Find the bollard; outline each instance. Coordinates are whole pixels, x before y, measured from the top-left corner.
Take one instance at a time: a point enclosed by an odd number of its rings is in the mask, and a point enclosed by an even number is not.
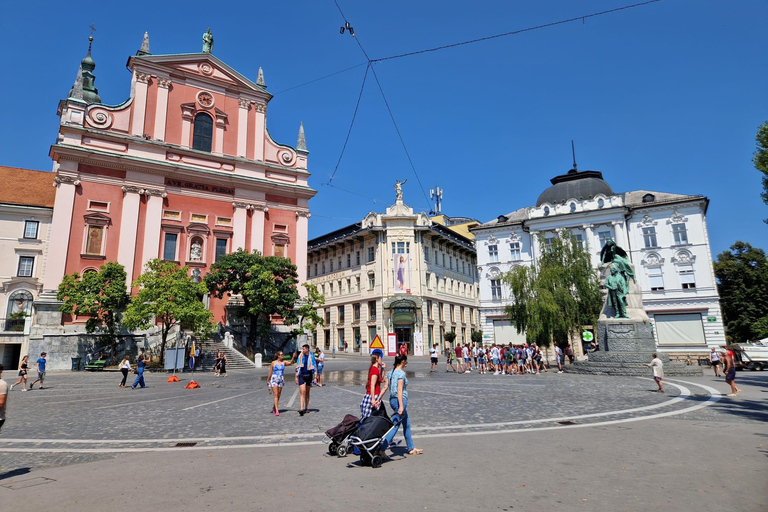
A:
[[[261,368],[262,366],[262,354],[260,353],[256,353],[254,357],[254,361],[256,369],[257,368]]]

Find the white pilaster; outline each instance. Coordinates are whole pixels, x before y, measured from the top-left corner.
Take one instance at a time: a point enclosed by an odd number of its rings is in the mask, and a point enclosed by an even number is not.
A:
[[[44,290],[51,290],[56,291],[63,278],[65,271],[71,231],[76,189],[80,182],[72,177],[57,176],[54,181],[57,188],[50,232],[49,250],[46,255],[47,259],[43,281]]]
[[[307,252],[308,230],[308,220],[311,215],[309,211],[296,211],[297,220],[296,225],[296,259],[295,263],[297,267],[298,281],[300,284],[306,282],[307,276]],[[298,286],[301,297],[306,295],[306,288],[302,286]]]
[[[161,228],[163,196],[153,194],[148,196],[146,210],[142,257],[142,269],[148,261],[159,257]]]
[[[251,236],[251,244],[250,251],[252,252],[255,250],[263,254],[264,250],[264,230],[265,214],[268,210],[267,205],[255,205],[252,213]]]
[[[153,139],[164,141],[167,116],[167,110],[169,90],[172,82],[167,78],[158,78],[157,82],[158,86],[158,93],[156,105],[156,109],[154,130]]]
[[[182,105],[182,125],[180,146],[187,148],[191,147],[191,136],[192,124],[194,117],[194,107],[189,105]]]
[[[233,227],[232,250],[235,251],[239,249],[246,249],[245,245],[247,221],[247,210],[249,206],[248,204],[239,202],[233,202],[234,211],[233,218]]]
[[[135,94],[133,102],[133,117],[131,127],[131,135],[135,135],[142,136],[144,132],[144,125],[146,113],[146,108],[148,84],[150,78],[149,74],[136,72]]]
[[[254,160],[260,161],[264,161],[265,130],[266,107],[267,109],[266,103],[255,103],[255,109],[256,115],[254,135]]]
[[[237,156],[244,157],[246,156],[247,146],[247,129],[248,113],[250,102],[250,100],[241,97],[238,101],[239,107],[238,112],[237,143]]]
[[[216,134],[214,138],[214,152],[219,154],[223,154],[223,147],[225,128],[226,120],[221,116],[217,115],[215,123],[216,124],[215,131],[216,129]]]
[[[138,221],[140,202],[140,188],[132,186],[123,186],[122,189],[124,193],[120,225],[118,256],[118,261],[124,268],[127,275],[126,280],[127,291],[130,291],[133,279],[132,271],[134,267],[136,243],[137,239]]]

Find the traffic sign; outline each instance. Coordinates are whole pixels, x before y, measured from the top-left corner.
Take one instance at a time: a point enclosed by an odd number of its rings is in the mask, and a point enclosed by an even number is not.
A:
[[[383,343],[378,334],[376,334],[372,342],[371,341],[370,349],[379,349],[383,350],[385,347]]]

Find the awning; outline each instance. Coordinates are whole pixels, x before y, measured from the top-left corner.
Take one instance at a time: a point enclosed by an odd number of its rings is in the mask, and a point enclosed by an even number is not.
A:
[[[421,309],[423,302],[421,298],[410,296],[395,296],[384,301],[383,306],[384,309],[413,309],[417,310]]]

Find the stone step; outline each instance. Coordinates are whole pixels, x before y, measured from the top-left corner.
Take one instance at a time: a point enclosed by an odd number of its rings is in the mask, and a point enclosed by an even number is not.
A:
[[[643,376],[648,377],[652,376],[652,372],[650,368],[646,367],[639,363],[605,362],[578,362],[565,367],[565,371],[569,373],[604,375],[631,376]],[[665,376],[699,376],[703,375],[702,368],[697,366],[689,366],[679,363],[671,363],[664,366],[664,370]]]

